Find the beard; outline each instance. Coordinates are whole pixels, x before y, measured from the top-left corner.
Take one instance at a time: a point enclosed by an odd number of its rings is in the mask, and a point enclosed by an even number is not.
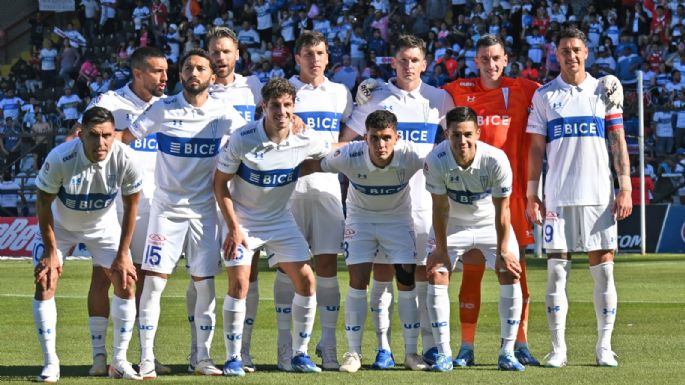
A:
[[[204,83],[200,81],[199,84],[195,85],[191,85],[189,80],[187,80],[181,79],[181,81],[184,91],[192,95],[198,95],[207,90],[211,81],[208,80]]]

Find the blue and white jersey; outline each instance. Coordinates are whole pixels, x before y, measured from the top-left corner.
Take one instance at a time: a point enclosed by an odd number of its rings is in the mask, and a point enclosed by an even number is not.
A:
[[[86,110],[96,106],[108,109],[113,114],[115,121],[115,131],[122,131],[127,128],[153,103],[160,98],[154,97],[148,103],[142,100],[131,90],[130,83],[114,91],[109,91],[99,95],[91,100]],[[157,145],[156,134],[152,134],[142,139],[137,139],[129,145],[134,151],[133,155],[143,174],[143,187],[141,200],[139,204],[138,213],[148,213],[150,209],[150,201],[153,196],[155,187],[154,178],[154,174],[157,156]]]
[[[366,118],[370,113],[379,109],[385,109],[395,114],[398,121],[398,132],[401,138],[418,144],[421,157],[425,157],[433,148],[438,132],[444,125],[445,116],[454,106],[452,97],[444,90],[422,83],[415,90],[409,91],[401,90],[393,84],[394,78],[374,89],[368,102],[355,108],[347,126],[362,136],[366,133],[365,122]],[[421,173],[417,173],[410,182],[411,188],[412,210],[417,211],[430,210],[432,206],[430,194],[424,189],[425,179]]]
[[[392,160],[385,168],[379,168],[373,164],[370,158],[367,142],[353,142],[327,155],[321,162],[322,169],[327,172],[340,172],[347,176],[350,182],[347,198],[347,223],[412,223],[410,190],[409,183],[412,176],[422,167],[424,158],[420,154],[419,146],[415,143],[399,140],[395,146]]]
[[[157,133],[158,158],[155,173],[156,188],[153,200],[166,206],[168,211],[177,215],[190,218],[200,216],[198,209],[214,202],[212,179],[222,139],[247,123],[235,109],[227,109],[221,100],[210,95],[206,102],[200,108],[189,105],[182,92],[175,95],[156,101],[128,128],[138,138],[143,138],[153,133]]]
[[[233,82],[225,86],[220,84],[211,84],[209,90],[212,95],[222,100],[226,105],[231,106],[237,110],[247,122],[254,121],[257,107],[261,102],[261,90],[264,86],[257,77],[253,75],[246,77],[242,75],[235,73],[235,78]]]
[[[563,81],[560,76],[538,89],[531,100],[533,108],[529,116],[527,132],[546,136],[546,151],[548,166],[544,188],[545,202],[548,207],[555,207],[579,205],[607,205],[613,196],[613,186],[606,140],[606,132],[623,128],[622,108],[615,108],[608,110],[601,97],[598,80],[588,74],[586,78],[579,86],[573,86]]]
[[[350,91],[342,85],[325,78],[323,83],[316,87],[301,81],[297,76],[292,76],[289,81],[297,91],[295,102],[295,113],[303,120],[305,124],[314,129],[315,133],[322,139],[330,143],[337,143],[342,125],[349,117],[352,112],[353,104]],[[336,196],[340,201],[341,197],[338,179],[336,175],[328,173],[316,173],[300,178],[296,187],[295,198],[302,197],[302,194],[313,195],[324,194]]]
[[[470,166],[463,168],[458,165],[451,151],[450,144],[447,140],[437,146],[426,158],[423,173],[426,179],[426,190],[433,194],[440,195],[447,195],[449,203],[449,222],[461,226],[474,226],[495,225],[495,209],[492,198],[502,198],[510,196],[512,191],[512,171],[506,154],[501,150],[480,141],[477,142],[475,156]]]
[[[4,119],[11,116],[15,122],[19,119],[21,107],[24,105],[24,101],[20,98],[15,96],[16,97],[10,98],[4,97],[0,102],[0,108],[3,112]]]
[[[229,174],[235,174],[229,185],[235,211],[241,224],[249,223],[267,225],[287,214],[291,216],[288,203],[298,179],[300,163],[307,158],[320,158],[330,151],[330,143],[324,140],[311,129],[296,135],[291,133],[288,138],[278,144],[271,141],[266,134],[262,118],[247,125],[232,135],[228,145],[221,150],[217,167],[219,171]]]
[[[49,153],[36,179],[36,186],[44,192],[57,195],[57,199],[53,200],[52,209],[55,223],[68,230],[81,231],[92,229],[99,229],[118,224],[116,211],[112,209],[112,205],[119,191],[127,196],[142,190],[142,175],[132,156],[132,151],[125,145],[117,141],[112,142],[111,151],[103,161],[93,163],[86,157],[81,140],[76,139],[59,145]]]

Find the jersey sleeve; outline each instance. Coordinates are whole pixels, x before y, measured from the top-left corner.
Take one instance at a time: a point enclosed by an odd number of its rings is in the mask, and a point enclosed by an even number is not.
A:
[[[231,135],[247,124],[247,122],[240,114],[235,108],[229,107],[225,116],[224,117],[224,122],[225,126],[223,127],[224,131],[224,135]]]
[[[413,176],[417,171],[421,170],[424,164],[426,157],[421,155],[420,147],[415,143],[410,141],[405,142],[406,162],[405,166],[409,174]]]
[[[130,132],[138,139],[142,139],[152,133],[159,131],[164,120],[164,100],[160,99],[147,108],[131,125],[129,128]]]
[[[534,93],[532,100],[532,108],[528,118],[527,131],[525,132],[547,136],[546,127],[547,120],[546,117],[545,108],[546,108],[541,92],[538,91]]]
[[[219,154],[217,164],[217,169],[222,172],[228,174],[235,174],[237,171],[241,163],[240,150],[240,145],[241,141],[239,136],[234,136],[234,138],[227,143],[227,145],[223,146],[221,151]]]
[[[315,159],[319,159],[328,154],[331,150],[331,143],[327,141],[313,129],[310,129],[305,131],[302,135],[306,136],[309,140],[310,144],[307,148],[307,156]]]
[[[493,162],[490,163],[490,186],[493,198],[502,198],[510,196],[512,192],[512,172],[510,164],[504,152],[498,150],[493,155]]]
[[[350,118],[352,114],[353,110],[353,101],[351,93],[346,87],[345,89],[346,99],[345,106],[344,110],[342,114],[342,119],[340,119],[344,122],[347,122]]]
[[[142,181],[143,177],[142,172],[139,165],[133,160],[132,151],[127,147],[122,146],[125,154],[126,164],[124,171],[124,177],[122,183],[121,190],[122,196],[128,196],[136,193],[142,190],[143,185]]]
[[[432,194],[441,195],[445,195],[447,191],[443,176],[442,168],[440,166],[436,152],[445,152],[437,147],[427,156],[423,165],[423,172],[426,181],[425,186],[426,190]]]
[[[38,189],[50,194],[56,194],[62,185],[64,180],[63,169],[59,153],[56,151],[50,151],[38,174],[35,182]]]
[[[321,167],[324,172],[337,173],[342,173],[344,174],[346,170],[344,166],[347,160],[349,160],[349,147],[353,144],[351,143],[327,154],[321,161]]]
[[[251,76],[249,77],[248,78],[248,84],[250,89],[251,89],[254,99],[255,104],[258,108],[262,101],[261,91],[264,85],[259,80],[256,76]]]
[[[353,110],[349,118],[346,122],[346,125],[351,129],[358,134],[363,136],[366,132],[366,128],[365,123],[366,118],[372,111],[370,105],[374,104],[373,97],[371,101],[370,99],[366,104],[362,105],[357,105]]]
[[[442,105],[440,112],[440,126],[444,129],[446,129],[446,116],[448,112],[454,109],[455,105],[454,101],[451,95],[445,90],[440,90],[443,94],[443,98]]]

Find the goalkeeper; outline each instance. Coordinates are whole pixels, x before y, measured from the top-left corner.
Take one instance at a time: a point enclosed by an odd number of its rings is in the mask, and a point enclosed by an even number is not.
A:
[[[567,364],[567,350],[565,340],[565,328],[568,305],[566,294],[566,283],[571,267],[571,253],[576,252],[587,253],[594,284],[594,304],[598,329],[598,340],[596,346],[596,361],[599,366],[616,367],[618,363],[611,347],[611,340],[617,309],[617,296],[613,276],[614,257],[617,246],[617,221],[628,217],[632,211],[630,169],[622,117],[622,88],[615,77],[594,78],[585,72],[585,64],[588,54],[585,33],[570,27],[559,34],[556,54],[562,71],[557,78],[539,89],[533,96],[527,131],[531,136],[528,167],[527,214],[529,219],[543,226],[543,243],[548,259],[548,274],[546,296],[547,318],[552,337],[552,351],[546,358],[545,367],[561,367]],[[544,188],[544,199],[537,193],[545,151],[548,165]],[[614,168],[618,176],[619,194],[614,194],[607,144],[612,154]]]

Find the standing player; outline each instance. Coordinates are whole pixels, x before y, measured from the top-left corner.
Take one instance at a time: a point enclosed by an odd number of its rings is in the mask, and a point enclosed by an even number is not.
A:
[[[401,35],[396,42],[396,51],[391,64],[397,75],[385,84],[377,85],[368,95],[369,100],[355,109],[346,126],[351,129],[343,135],[343,140],[354,134],[363,135],[366,130],[364,122],[369,114],[379,108],[395,113],[398,121],[397,128],[401,138],[418,144],[421,155],[425,157],[433,148],[437,134],[447,112],[454,107],[451,97],[446,91],[424,84],[419,76],[426,69],[425,50],[425,41],[411,35]],[[425,245],[428,239],[431,217],[430,196],[425,189],[424,177],[420,172],[410,180],[412,209],[417,245],[417,266],[409,271],[396,272],[399,292],[398,308],[402,325],[412,326],[403,329],[405,341],[405,366],[415,370],[425,369],[425,363],[417,354],[417,349],[419,329],[413,327],[420,322],[424,353],[435,347],[425,305],[427,285],[425,268],[426,256]],[[378,353],[373,367],[383,369],[394,366],[394,359],[390,351],[388,336],[390,321],[390,306],[392,302],[392,266],[376,264],[374,268],[374,283],[371,293],[370,303],[378,340]]]
[[[180,62],[180,76],[184,92],[155,102],[127,129],[123,131],[123,141],[128,142],[157,132],[158,159],[155,171],[156,188],[150,215],[143,264],[146,276],[140,306],[139,322],[142,351],[140,369],[142,376],[155,378],[153,345],[160,314],[160,300],[168,275],[172,273],[181,254],[185,253],[188,268],[197,293],[194,315],[197,339],[197,355],[190,360],[196,374],[209,375],[222,375],[221,371],[215,367],[209,355],[215,322],[215,295],[214,276],[221,270],[219,265],[216,205],[212,197],[211,175],[222,139],[246,122],[234,109],[227,109],[220,100],[209,95],[208,88],[214,76],[210,56],[203,50],[190,50]]]
[[[527,325],[530,294],[528,290],[525,269],[525,247],[534,242],[531,225],[527,221],[525,215],[525,194],[527,179],[527,156],[529,141],[525,134],[531,97],[540,84],[523,78],[509,78],[502,76],[508,60],[502,40],[494,35],[484,35],[477,42],[475,64],[479,71],[479,78],[458,79],[443,88],[453,97],[455,105],[471,107],[478,115],[478,123],[481,141],[501,149],[507,154],[513,174],[513,187],[510,202],[511,221],[519,246],[520,263],[522,271],[520,281],[523,298],[523,308],[515,348],[515,357],[524,365],[540,365],[530,353],[527,342]],[[465,254],[461,259],[463,266],[463,276],[459,295],[461,330],[461,346],[454,362],[455,366],[464,367],[474,365],[474,344],[477,324],[481,303],[480,299],[481,283],[485,269],[485,261],[482,255],[475,252]]]
[[[340,187],[336,174],[316,173],[298,179],[291,203],[294,217],[314,256],[317,287],[317,301],[322,329],[321,339],[316,347],[316,352],[322,359],[322,368],[337,370],[339,366],[337,358],[336,337],[336,327],[340,304],[340,292],[337,277],[337,255],[341,250],[344,226]],[[299,75],[291,77],[289,81],[297,91],[295,102],[295,113],[323,139],[330,143],[338,142],[341,123],[347,120],[352,110],[352,99],[350,91],[340,84],[332,82],[323,75],[328,63],[328,44],[325,36],[318,32],[305,31],[299,36],[295,44],[295,60],[300,69]],[[274,294],[278,323],[278,347],[279,367],[287,368],[287,364],[290,360],[290,331],[291,315],[289,308],[294,289],[287,277],[279,270],[274,287]]]
[[[133,332],[136,310],[134,294],[137,275],[128,251],[135,224],[139,195],[142,185],[141,175],[128,149],[120,143],[114,141],[114,118],[108,110],[95,106],[83,115],[83,127],[79,134],[80,140],[73,140],[60,145],[50,152],[35,182],[38,188],[37,213],[40,231],[37,235],[33,250],[36,290],[33,302],[33,313],[39,340],[45,357],[45,365],[37,381],[55,383],[60,377],[59,360],[55,350],[57,312],[54,298],[58,279],[62,272],[63,254],[80,242],[85,243],[93,257],[93,263],[103,267],[107,277],[114,286],[114,295],[112,299],[112,316],[114,327],[113,345],[114,357],[109,370],[110,377],[138,380],[143,379],[133,369],[126,357],[127,348]],[[124,213],[121,228],[111,205],[120,189],[123,196]]]
[[[551,331],[553,348],[544,365],[557,368],[567,365],[565,330],[568,305],[566,294],[566,281],[571,268],[571,252],[588,252],[590,269],[594,282],[594,302],[598,328],[596,355],[597,365],[615,367],[618,363],[611,348],[611,339],[616,315],[617,297],[613,274],[613,263],[617,242],[616,220],[625,219],[632,212],[630,169],[622,117],[622,88],[615,77],[607,77],[597,80],[584,71],[588,53],[585,34],[578,29],[570,28],[559,33],[556,54],[562,70],[558,77],[538,90],[533,97],[533,109],[529,118],[527,131],[532,134],[528,168],[527,213],[529,219],[543,225],[543,242],[548,258],[548,276],[546,298],[548,324]],[[547,171],[544,187],[544,203],[538,195],[538,185],[545,153],[547,157]],[[620,191],[615,198],[606,141],[612,154]]]
[[[278,266],[295,285],[295,294],[290,305],[295,328],[291,340],[292,358],[287,367],[299,372],[321,372],[320,368],[312,363],[307,352],[316,312],[316,302],[314,276],[309,263],[309,250],[305,239],[299,231],[288,204],[298,178],[301,161],[309,157],[320,157],[329,151],[330,145],[312,130],[299,134],[291,133],[296,91],[285,79],[277,78],[270,81],[262,90],[264,118],[248,125],[232,136],[227,146],[222,150],[214,179],[214,193],[228,227],[228,231],[223,247],[229,282],[228,292],[224,301],[224,330],[227,360],[224,366],[224,374],[228,376],[245,376],[240,356],[240,341],[243,333],[247,293],[251,262],[254,250],[265,246],[270,266]]]
[[[115,131],[121,131],[128,127],[149,106],[163,96],[167,78],[167,63],[163,53],[156,48],[144,47],[136,50],[130,57],[130,64],[132,71],[132,82],[115,91],[109,91],[93,99],[87,110],[93,107],[104,107],[111,111],[115,121]],[[152,197],[154,190],[154,174],[157,148],[155,133],[146,138],[134,141],[131,145],[136,163],[140,165],[143,173],[143,186],[136,219],[136,225],[131,243],[131,253],[137,275],[142,278],[143,274],[141,269]],[[109,313],[108,296],[110,284],[102,266],[93,265],[90,289],[88,295],[89,325],[93,350],[93,365],[88,374],[94,376],[106,374],[107,353],[105,347]],[[169,374],[171,369],[155,361],[156,373]],[[136,297],[138,303],[143,287],[142,279],[136,287]],[[117,212],[121,221],[123,213],[121,204],[117,201]]]
[[[459,259],[471,253],[477,253],[484,258],[488,267],[495,269],[500,285],[499,311],[502,343],[498,360],[498,369],[521,371],[526,370],[514,356],[514,347],[522,306],[522,296],[519,281],[520,270],[517,241],[510,223],[509,200],[512,188],[512,173],[505,152],[478,140],[480,132],[476,113],[468,107],[457,107],[447,114],[446,139],[427,156],[424,168],[427,190],[432,194],[433,206],[433,227],[435,246],[428,258],[428,307],[434,338],[437,343],[438,355],[431,369],[435,371],[450,371],[453,366],[451,354],[449,321],[450,307],[448,292],[450,273]]]

